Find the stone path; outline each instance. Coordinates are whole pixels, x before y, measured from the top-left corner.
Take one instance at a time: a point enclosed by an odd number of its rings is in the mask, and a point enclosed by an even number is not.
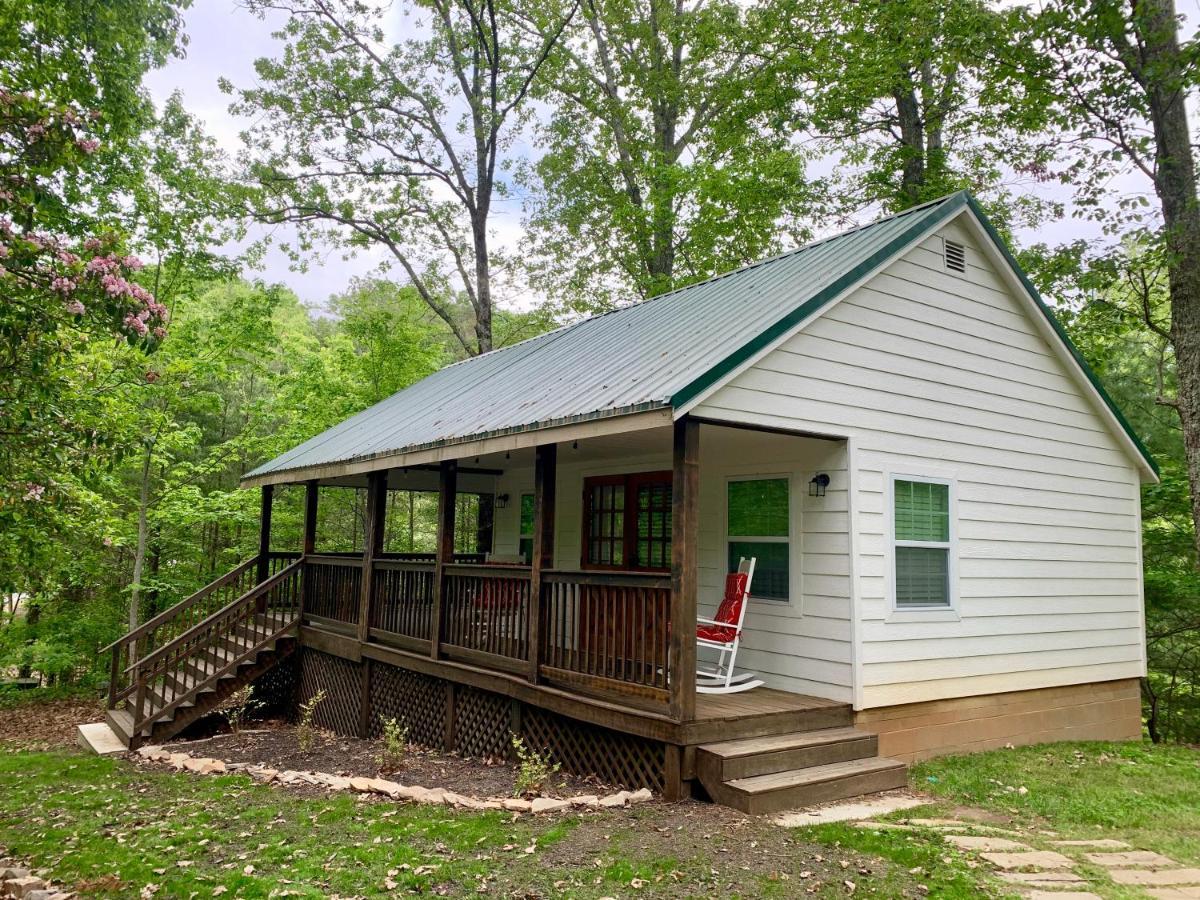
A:
[[[1031,834],[965,820],[915,818],[896,822],[856,821],[854,827],[875,830],[911,830],[922,828],[937,831],[950,844],[974,854],[989,865],[1000,879],[1012,885],[1030,900],[1103,900],[1095,891],[1108,883],[1138,887],[1155,900],[1200,900],[1200,868],[1185,866],[1157,852],[1135,848],[1126,842],[1110,838],[1093,840],[1052,840],[1043,834]],[[1092,878],[1076,869],[1081,862],[1102,868],[1109,879]]]

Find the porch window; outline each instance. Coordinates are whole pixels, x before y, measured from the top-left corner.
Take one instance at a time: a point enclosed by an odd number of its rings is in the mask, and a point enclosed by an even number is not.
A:
[[[785,601],[789,599],[790,577],[790,503],[788,478],[755,478],[732,480],[727,483],[727,538],[728,572],[736,572],[741,558],[756,558],[752,589],[753,597]]]
[[[894,478],[893,486],[895,604],[897,609],[951,607],[951,519],[950,484],[944,481]]]
[[[586,478],[584,489],[584,565],[589,568],[666,571],[671,567],[671,472],[650,472]]]
[[[520,520],[518,552],[525,564],[532,564],[534,525],[534,493],[525,493],[520,496]]]

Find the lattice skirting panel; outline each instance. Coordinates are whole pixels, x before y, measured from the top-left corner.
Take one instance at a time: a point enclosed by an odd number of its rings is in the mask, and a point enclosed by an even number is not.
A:
[[[522,735],[528,745],[548,755],[568,772],[581,777],[595,776],[605,783],[636,789],[646,787],[661,794],[665,781],[665,745],[660,742],[582,722],[535,707],[525,706],[521,716]]]
[[[383,719],[394,718],[408,729],[408,740],[416,744],[434,748],[442,748],[446,738],[447,682],[415,672],[376,662],[371,664],[369,699],[370,704],[369,733],[371,737],[381,736]]]
[[[454,705],[455,719],[453,731],[456,752],[465,757],[490,758],[505,758],[511,755],[511,739],[513,715],[513,701],[500,695],[468,687],[456,687]]]
[[[325,690],[325,698],[314,708],[313,725],[343,735],[355,735],[359,732],[361,716],[363,665],[309,648],[304,648],[300,654],[299,678],[296,712],[298,716],[300,705],[309,701],[321,690]]]
[[[298,707],[324,688],[327,698],[316,707],[313,724],[343,735],[358,735],[364,723],[371,738],[381,735],[383,719],[395,718],[409,728],[409,739],[417,744],[454,751],[465,758],[506,758],[512,756],[511,737],[515,729],[528,746],[546,754],[568,773],[634,789],[645,787],[660,793],[665,789],[667,748],[663,743],[576,720],[484,690],[450,683],[441,679],[375,661],[360,664],[307,647],[298,654],[293,694]],[[363,678],[368,678],[366,716],[363,711]]]
[[[276,665],[259,676],[253,683],[252,700],[259,704],[255,709],[255,715],[269,716],[290,714],[294,707],[299,673],[299,664],[303,653],[293,653],[283,659]]]

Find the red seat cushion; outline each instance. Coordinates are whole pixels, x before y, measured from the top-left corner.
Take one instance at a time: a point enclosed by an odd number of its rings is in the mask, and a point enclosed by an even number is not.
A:
[[[748,576],[744,573],[729,573],[726,580],[724,597],[714,617],[716,625],[700,625],[697,629],[697,638],[722,643],[730,643],[738,637],[738,625],[747,591]]]

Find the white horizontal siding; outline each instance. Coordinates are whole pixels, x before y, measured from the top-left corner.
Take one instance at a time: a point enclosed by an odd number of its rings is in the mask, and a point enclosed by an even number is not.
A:
[[[968,273],[947,272],[942,263],[942,235],[933,235],[702,402],[695,411],[700,416],[849,437],[854,442],[858,604],[862,707],[1142,675],[1139,482],[1133,463],[1086,392],[1046,343],[1022,302],[992,265],[972,231],[953,222],[942,233],[967,246]],[[886,488],[890,474],[949,475],[957,484],[958,619],[894,614],[891,608]],[[811,565],[825,577],[840,579],[843,570],[817,543]]]

